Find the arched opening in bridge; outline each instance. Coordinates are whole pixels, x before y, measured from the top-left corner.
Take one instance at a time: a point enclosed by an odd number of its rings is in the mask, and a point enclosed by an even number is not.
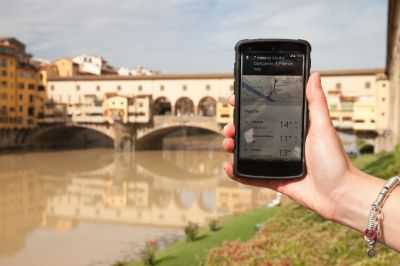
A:
[[[175,108],[175,115],[180,116],[190,116],[194,114],[194,104],[192,100],[187,97],[181,97],[176,101]]]
[[[114,147],[114,143],[113,139],[106,135],[98,131],[92,129],[81,127],[74,126],[70,127],[66,126],[61,126],[59,127],[55,127],[43,132],[32,139],[32,143],[35,147],[47,149],[48,148],[72,148],[77,149],[94,148],[101,147],[110,148]]]
[[[158,97],[154,102],[154,115],[171,115],[172,108],[171,107],[171,102],[165,97]]]
[[[198,115],[203,116],[210,117],[214,117],[216,114],[216,103],[217,103],[215,99],[211,97],[208,96],[203,98],[199,101],[198,108]]]

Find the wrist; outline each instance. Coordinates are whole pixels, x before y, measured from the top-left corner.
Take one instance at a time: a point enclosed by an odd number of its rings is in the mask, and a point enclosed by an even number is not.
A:
[[[354,229],[360,232],[364,232],[367,224],[368,215],[372,204],[385,182],[384,180],[363,173],[355,169],[356,170],[349,170],[345,177],[343,184],[335,197],[334,203],[334,212],[331,219],[333,221]]]

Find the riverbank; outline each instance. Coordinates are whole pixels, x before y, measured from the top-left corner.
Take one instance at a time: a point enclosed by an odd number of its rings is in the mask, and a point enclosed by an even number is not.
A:
[[[264,209],[255,209],[248,211],[243,214],[237,215],[221,220],[219,224],[220,226],[219,230],[215,231],[211,231],[207,228],[200,231],[199,235],[195,241],[189,242],[182,240],[173,244],[164,250],[156,252],[155,261],[156,265],[201,265],[205,260],[210,249],[220,246],[226,241],[238,240],[242,241],[246,241],[252,238],[256,231],[256,224],[262,223],[266,221],[282,210],[281,206],[276,208]],[[139,266],[144,264],[140,261],[135,261],[137,262],[114,264],[115,265]]]
[[[296,204],[293,203],[284,208],[266,209],[259,209],[247,212],[238,216],[232,217],[224,221],[222,230],[215,232],[202,231],[205,237],[193,242],[180,241],[162,251],[156,253],[155,265],[262,265],[266,264],[271,265],[319,265],[323,264],[334,265],[387,265],[400,264],[400,254],[378,244],[378,256],[372,259],[365,256],[365,242],[361,234],[345,227],[326,220],[318,215]],[[390,153],[370,154],[362,155],[352,160],[358,168],[369,173],[386,179],[396,174],[400,168],[400,145],[395,151]],[[256,223],[263,223],[261,230],[257,232],[253,231]],[[143,264],[138,261],[121,265],[137,266]],[[254,219],[254,215],[259,218]]]

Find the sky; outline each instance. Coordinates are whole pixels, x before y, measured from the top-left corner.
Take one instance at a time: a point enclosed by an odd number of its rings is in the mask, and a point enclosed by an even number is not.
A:
[[[101,55],[114,67],[133,67],[142,66],[167,73],[199,73],[232,72],[234,57],[234,46],[238,40],[252,38],[284,38],[308,40],[312,46],[312,70],[321,70],[375,68],[385,68],[386,58],[387,0],[280,0],[121,0],[18,0],[12,1],[0,0],[0,36],[14,36],[27,45],[27,50],[37,58],[52,60],[63,57],[72,57],[85,53]]]

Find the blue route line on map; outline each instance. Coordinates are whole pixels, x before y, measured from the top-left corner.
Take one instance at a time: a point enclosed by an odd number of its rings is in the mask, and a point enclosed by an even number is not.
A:
[[[255,89],[251,86],[245,82],[242,82],[242,87],[248,91],[254,94],[259,97],[264,99],[268,101],[274,102],[276,101],[272,99],[272,95],[275,91],[275,85],[276,81],[274,84],[274,91],[272,91],[268,94],[270,95],[265,95],[259,91]]]

